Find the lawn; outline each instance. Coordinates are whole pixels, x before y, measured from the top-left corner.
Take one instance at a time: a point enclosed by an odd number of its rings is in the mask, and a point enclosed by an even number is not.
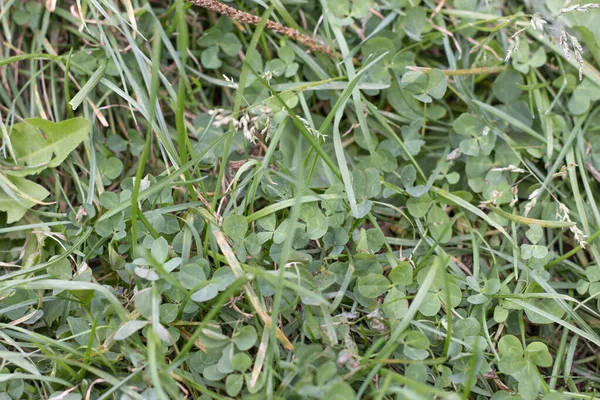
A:
[[[600,399],[600,203],[600,3],[565,0],[267,0],[171,0],[0,0],[0,400],[199,399],[370,399],[535,400]]]

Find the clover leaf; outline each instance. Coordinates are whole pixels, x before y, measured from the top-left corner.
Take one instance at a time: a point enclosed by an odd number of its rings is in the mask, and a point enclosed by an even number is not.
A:
[[[600,99],[600,87],[587,78],[585,78],[574,90],[568,104],[568,108],[571,113],[575,115],[582,115],[589,109],[592,104]]]
[[[519,339],[512,335],[506,335],[498,342],[498,347],[501,357],[499,364],[499,368],[502,373],[513,376],[518,382],[518,390],[523,399],[527,400],[537,398],[541,385],[541,377],[536,366],[547,367],[552,365],[553,361],[552,357],[548,350],[547,346],[541,342],[535,342],[531,343],[524,349]]]
[[[441,99],[444,95],[447,89],[447,82],[445,74],[440,69],[432,69],[427,72],[417,71],[407,71],[402,77],[401,82],[401,86],[411,94],[416,99],[424,103],[431,103],[433,99]]]
[[[494,81],[492,85],[492,92],[502,103],[509,104],[518,99],[522,92],[522,91],[518,86],[523,84],[523,76],[517,72],[510,70],[501,73]]]
[[[390,287],[390,283],[387,278],[382,275],[374,273],[369,273],[368,275],[359,278],[357,282],[357,289],[360,294],[365,297],[370,299],[379,297],[387,291]]]
[[[220,51],[231,57],[236,57],[242,48],[242,44],[236,35],[230,32],[225,33],[220,29],[214,28],[209,30],[197,40],[198,45],[206,49],[202,51],[201,58],[201,62],[204,67],[208,69],[217,69],[221,67],[222,62],[219,58]]]
[[[487,156],[493,151],[496,140],[496,136],[487,125],[478,118],[469,113],[463,113],[453,122],[453,128],[459,135],[471,137],[460,142],[460,150],[465,154],[469,156],[477,156],[481,153]]]
[[[531,54],[530,49],[529,43],[526,41],[520,41],[519,46],[517,50],[512,57],[513,63],[513,67],[518,71],[524,74],[527,74],[531,68],[536,69],[542,66],[546,63],[547,59],[545,50],[541,45],[533,55]]]
[[[543,232],[542,228],[538,225],[530,225],[530,229],[526,233],[527,238],[534,244],[525,244],[521,245],[522,257],[527,260],[532,258],[538,259],[542,259],[547,256],[549,251],[547,247],[539,245],[535,245],[543,238]]]
[[[296,74],[299,68],[299,63],[294,62],[295,58],[295,54],[293,50],[289,47],[280,47],[277,53],[279,58],[284,64],[284,71],[283,75],[286,77],[291,77]]]

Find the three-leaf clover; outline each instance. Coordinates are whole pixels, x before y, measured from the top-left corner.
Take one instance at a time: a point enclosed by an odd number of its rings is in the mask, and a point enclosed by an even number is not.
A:
[[[297,72],[299,68],[299,64],[295,62],[294,63],[295,57],[294,51],[291,48],[286,46],[287,47],[280,47],[277,52],[280,63],[283,64],[280,68],[284,71],[278,75],[283,75],[286,77],[290,77],[294,76]],[[278,59],[274,59],[273,62]],[[273,66],[270,67],[273,68]]]
[[[242,49],[242,44],[236,35],[230,32],[224,33],[221,29],[215,28],[207,31],[203,36],[198,39],[198,45],[205,48],[201,55],[201,62],[203,66],[208,69],[217,69],[221,67],[222,62],[219,58],[220,51],[222,51],[228,56],[232,57],[237,55]]]
[[[485,303],[489,300],[489,296],[496,294],[500,290],[501,286],[499,279],[495,278],[490,279],[485,282],[483,286],[480,286],[476,279],[471,276],[466,279],[469,288],[478,293],[469,296],[468,299],[469,303],[474,304],[481,304]]]
[[[434,280],[422,302],[419,308],[419,312],[424,315],[430,317],[435,315],[440,311],[442,304],[446,304],[449,296],[450,304],[447,306],[454,307],[459,305],[462,299],[462,293],[459,287],[456,283],[456,279],[444,270],[439,268]],[[419,271],[417,275],[417,281],[420,285],[424,283],[425,278],[431,267],[427,266]],[[432,264],[436,263],[441,264],[441,260],[437,257],[433,257]]]
[[[526,232],[526,236],[532,244],[525,244],[521,245],[521,251],[523,259],[527,260],[532,258],[541,259],[545,258],[548,253],[548,248],[544,246],[536,244],[543,238],[543,232],[542,228],[538,225],[529,225],[530,229]]]
[[[499,340],[498,348],[501,358],[499,364],[499,368],[502,373],[513,376],[518,382],[518,392],[524,400],[536,399],[541,385],[541,378],[536,366],[547,367],[552,366],[553,359],[546,345],[541,342],[532,342],[524,349],[519,339],[512,335],[506,335]]]
[[[528,41],[520,41],[519,46],[517,51],[513,53],[512,58],[513,62],[513,66],[516,70],[525,74],[529,72],[530,68],[536,69],[542,66],[546,63],[547,59],[545,50],[542,45],[538,49],[533,55],[530,53],[530,49]]]
[[[585,78],[574,90],[568,104],[568,108],[571,113],[575,115],[582,115],[589,109],[592,104],[600,99],[600,88],[589,79]]]
[[[487,125],[478,118],[468,113],[463,113],[460,117],[455,120],[453,124],[453,129],[460,135],[469,137],[470,138],[462,140],[459,146],[461,151],[468,156],[477,156],[481,153],[488,155],[493,151],[496,140],[496,136]]]
[[[159,268],[169,273],[176,269],[181,263],[182,259],[179,257],[169,259],[169,246],[165,238],[161,236],[148,246],[150,249],[150,253],[144,249],[141,249],[144,256],[136,259],[132,261],[133,272],[139,277],[151,281],[155,281],[159,280],[160,276],[157,272]]]
[[[402,77],[401,82],[401,86],[411,94],[416,99],[424,103],[431,103],[435,99],[441,99],[444,95],[447,89],[447,82],[445,74],[440,69],[432,69],[427,72],[417,71],[407,71]]]
[[[351,2],[350,0],[341,0],[329,3],[328,2],[328,7],[331,12],[330,19],[337,25],[342,26],[346,26],[350,25],[354,22],[354,18],[359,19],[366,17],[368,14],[369,2],[366,0],[355,0]]]

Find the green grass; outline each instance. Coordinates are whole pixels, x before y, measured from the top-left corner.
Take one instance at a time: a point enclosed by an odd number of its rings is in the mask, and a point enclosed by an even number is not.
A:
[[[206,9],[187,1],[104,0],[48,3],[32,1],[0,3],[0,400],[8,399],[467,399],[600,399],[598,348],[600,344],[600,213],[596,199],[600,197],[600,53],[599,6],[587,2],[436,1],[204,2]]]

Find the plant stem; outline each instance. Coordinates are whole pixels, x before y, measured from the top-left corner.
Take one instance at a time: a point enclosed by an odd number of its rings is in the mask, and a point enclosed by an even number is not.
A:
[[[472,68],[468,69],[446,70],[440,70],[447,76],[458,76],[471,75],[490,74],[494,74],[499,73],[507,69],[507,65],[496,65],[498,66],[484,67]],[[405,68],[413,71],[428,72],[433,68],[426,67],[409,66]]]
[[[262,21],[260,17],[249,13],[238,10],[216,0],[188,0],[190,3],[206,9],[226,16],[232,20],[242,23],[247,23],[253,25],[258,25]],[[288,37],[310,48],[314,52],[320,52],[332,56],[335,54],[332,49],[319,43],[314,39],[300,32],[296,29],[291,28],[270,20],[266,21],[266,28]]]

